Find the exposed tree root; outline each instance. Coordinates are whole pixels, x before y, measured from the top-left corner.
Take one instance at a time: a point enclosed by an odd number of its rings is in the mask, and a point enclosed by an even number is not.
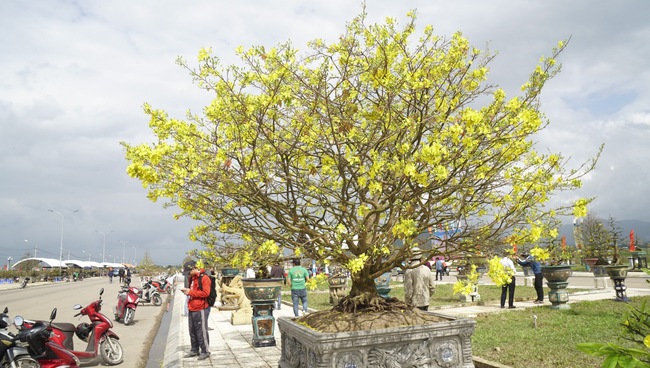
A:
[[[372,312],[379,312],[411,309],[412,307],[396,298],[385,299],[373,293],[365,293],[353,297],[351,296],[347,296],[341,299],[338,304],[332,310],[343,313]]]

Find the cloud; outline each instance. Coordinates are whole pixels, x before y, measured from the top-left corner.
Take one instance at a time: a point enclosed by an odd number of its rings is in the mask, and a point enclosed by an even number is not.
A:
[[[142,107],[145,101],[179,119],[189,110],[200,112],[212,96],[193,85],[188,73],[174,63],[179,55],[193,63],[201,47],[212,47],[225,65],[238,62],[233,51],[237,46],[272,45],[288,41],[303,50],[308,39],[334,40],[361,8],[361,2],[343,0],[243,2],[202,0],[182,3],[173,1],[41,1],[0,3],[0,56],[0,258],[20,258],[29,244],[38,243],[39,251],[58,258],[61,219],[46,210],[53,209],[67,214],[78,208],[80,212],[64,216],[64,246],[73,256],[98,258],[103,242],[97,231],[114,230],[106,239],[106,256],[139,255],[148,250],[156,263],[180,263],[186,251],[196,246],[186,239],[191,221],[172,219],[173,210],[148,201],[139,183],[125,175],[126,163],[119,142],[144,143],[152,139]],[[644,0],[594,3],[588,0],[531,2],[493,1],[404,1],[372,0],[365,5],[371,22],[381,21],[388,15],[403,21],[408,10],[418,8],[418,25],[432,24],[438,34],[448,37],[460,30],[475,47],[499,51],[489,75],[489,81],[500,85],[514,97],[542,55],[548,55],[558,41],[571,37],[569,46],[559,59],[564,70],[549,83],[540,102],[551,125],[537,137],[539,147],[562,152],[576,166],[593,156],[602,142],[606,145],[597,169],[586,178],[583,189],[556,198],[561,201],[597,196],[593,209],[617,218],[648,220],[649,214],[641,199],[648,196],[647,146],[649,131],[650,73],[646,65],[650,55],[650,23],[646,21],[647,5]],[[128,241],[127,250],[118,241]]]

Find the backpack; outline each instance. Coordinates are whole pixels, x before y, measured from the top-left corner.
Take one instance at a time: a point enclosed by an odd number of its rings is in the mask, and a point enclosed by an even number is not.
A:
[[[210,292],[207,298],[207,303],[208,301],[209,306],[213,306],[216,302],[216,298],[217,294],[216,289],[216,280],[215,276],[202,274],[199,278],[198,281],[198,289],[203,291],[202,286],[202,277],[207,275],[210,279],[211,283]]]

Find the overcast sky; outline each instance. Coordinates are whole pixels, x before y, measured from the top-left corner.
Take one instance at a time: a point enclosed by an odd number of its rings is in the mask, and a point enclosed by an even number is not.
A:
[[[210,95],[194,86],[188,74],[174,63],[177,55],[193,61],[201,47],[211,47],[225,65],[238,62],[233,53],[236,46],[273,45],[289,40],[304,51],[307,40],[318,38],[333,40],[344,31],[344,24],[360,12],[360,1],[342,0],[312,1],[198,1],[130,1],[6,0],[0,2],[0,224],[0,264],[5,264],[9,256],[18,261],[28,251],[43,257],[59,258],[63,225],[63,258],[114,261],[141,259],[146,249],[157,264],[179,264],[188,250],[199,246],[188,241],[189,220],[173,220],[174,210],[149,201],[139,182],[126,176],[126,162],[119,142],[142,143],[153,140],[141,105],[146,102],[168,111],[171,117],[184,118],[188,109],[197,112],[210,101]],[[543,55],[548,55],[558,41],[571,37],[569,48],[559,58],[564,70],[545,89],[542,108],[552,123],[539,138],[540,149],[558,150],[570,157],[573,167],[596,153],[601,142],[606,146],[598,166],[578,192],[558,197],[556,201],[566,203],[579,197],[598,196],[590,209],[603,217],[610,215],[619,220],[649,218],[650,102],[650,3],[646,0],[598,1],[577,0],[501,1],[425,0],[419,1],[367,0],[367,10],[373,23],[391,15],[404,23],[407,10],[418,9],[418,31],[430,23],[442,37],[461,30],[473,46],[500,52],[490,69],[489,82],[503,86],[512,97]]]

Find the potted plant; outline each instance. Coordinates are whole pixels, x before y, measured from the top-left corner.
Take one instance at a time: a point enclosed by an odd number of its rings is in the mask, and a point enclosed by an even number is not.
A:
[[[332,309],[277,321],[283,338],[281,367],[330,366],[378,366],[382,356],[391,356],[396,366],[415,365],[414,361],[429,361],[443,367],[468,367],[472,365],[471,338],[475,321],[425,312],[394,298],[380,298],[374,280],[413,256],[415,246],[427,249],[422,261],[438,254],[456,256],[480,248],[487,253],[498,240],[516,229],[529,232],[522,219],[546,220],[569,209],[554,209],[542,200],[557,191],[578,188],[581,176],[595,167],[595,158],[577,170],[569,169],[561,154],[538,153],[528,141],[544,127],[538,101],[544,83],[557,73],[556,58],[567,45],[563,41],[536,66],[521,95],[507,99],[503,90],[484,86],[491,55],[480,53],[458,32],[447,42],[439,42],[428,26],[421,36],[414,36],[416,12],[410,12],[405,26],[399,27],[393,19],[381,24],[370,24],[365,10],[346,25],[344,34],[330,45],[319,39],[309,43],[309,54],[301,55],[291,44],[238,50],[243,65],[223,66],[209,48],[200,50],[196,69],[179,59],[199,85],[212,91],[214,98],[201,116],[192,115],[187,121],[169,118],[166,112],[144,105],[156,143],[136,145],[123,143],[129,165],[126,171],[149,188],[149,199],[168,198],[185,216],[202,221],[191,233],[191,238],[217,251],[223,245],[215,242],[215,233],[238,235],[235,258],[244,261],[260,253],[278,254],[286,250],[310,259],[340,264],[350,272],[350,291]],[[477,108],[472,103],[484,100],[488,106]],[[547,234],[548,228],[536,224],[535,229]]]
[[[481,274],[477,270],[477,265],[472,263],[469,267],[469,272],[464,272],[463,275],[457,275],[457,282],[453,286],[453,295],[459,294],[460,301],[465,302],[469,300],[473,302],[480,300],[480,295],[478,292],[478,285]]]

